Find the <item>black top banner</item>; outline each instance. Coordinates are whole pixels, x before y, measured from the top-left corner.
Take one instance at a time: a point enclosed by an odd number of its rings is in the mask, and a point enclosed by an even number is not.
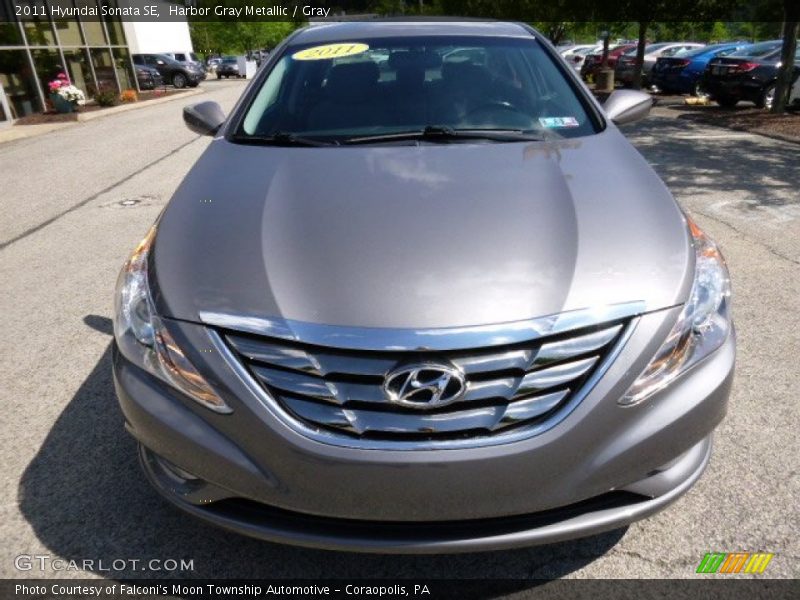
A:
[[[467,18],[508,20],[532,22],[592,22],[612,24],[622,22],[681,22],[742,21],[781,22],[787,4],[798,0],[619,0],[611,2],[607,0],[401,0],[394,1],[364,0],[130,0],[0,0],[0,21],[55,19],[109,20],[165,22],[174,21],[281,21],[299,22],[333,20],[369,20],[389,17],[415,19]]]

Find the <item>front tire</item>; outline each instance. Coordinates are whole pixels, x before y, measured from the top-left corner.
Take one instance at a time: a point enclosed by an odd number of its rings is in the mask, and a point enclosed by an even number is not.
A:
[[[177,73],[173,76],[172,83],[176,89],[180,89],[185,87],[187,83],[187,77],[181,73]]]

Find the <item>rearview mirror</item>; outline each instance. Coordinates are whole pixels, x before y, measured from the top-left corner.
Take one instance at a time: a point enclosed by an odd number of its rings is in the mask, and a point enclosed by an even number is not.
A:
[[[613,92],[608,98],[604,105],[604,109],[608,118],[618,125],[630,123],[637,121],[647,116],[653,104],[653,98],[648,94],[643,92],[631,90],[619,90]]]
[[[225,121],[225,115],[217,102],[209,101],[203,102],[184,107],[183,112],[183,118],[184,122],[189,129],[199,134],[213,136],[219,129]]]

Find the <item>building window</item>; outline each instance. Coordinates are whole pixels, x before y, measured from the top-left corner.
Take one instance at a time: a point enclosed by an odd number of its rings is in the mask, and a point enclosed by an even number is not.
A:
[[[45,97],[49,97],[49,82],[54,80],[60,72],[66,73],[66,69],[62,63],[61,55],[57,50],[39,49],[32,49],[31,53],[35,67],[36,77]]]
[[[0,50],[0,83],[4,90],[9,106],[13,120],[42,110],[36,86],[36,77],[32,70],[27,54],[25,50]]]
[[[88,95],[90,89],[94,87],[92,74],[86,50],[81,48],[76,49],[65,49],[63,53],[66,62],[67,72],[72,83],[83,91]]]
[[[49,17],[32,16],[23,20],[22,23],[27,41],[27,44],[31,46],[54,46],[56,43],[55,35]],[[36,15],[48,14],[49,12],[45,4],[42,0],[19,0],[19,5],[26,6],[30,6],[32,13]]]
[[[122,24],[118,17],[108,17],[106,21],[106,27],[110,40],[111,45],[121,46],[122,45],[126,45],[126,41]]]
[[[81,34],[79,25],[77,21],[73,19],[64,19],[62,20],[56,20],[55,25],[59,41],[62,46],[83,46],[84,44]]]
[[[22,45],[22,37],[20,33],[18,25],[16,21],[14,5],[11,0],[0,0],[0,46],[15,46]]]
[[[106,49],[91,48],[90,51],[95,74],[97,81],[96,91],[119,91],[115,76],[114,66],[110,51]]]
[[[131,63],[130,54],[126,48],[114,48],[112,50],[114,57],[114,61],[118,79],[123,90],[128,89],[137,89],[137,84]]]
[[[86,39],[86,43],[90,46],[106,46],[108,43],[105,37],[103,25],[99,20],[93,20],[85,19],[81,21]],[[99,13],[98,6],[96,0],[76,0],[75,4],[79,9],[85,6],[90,9]]]

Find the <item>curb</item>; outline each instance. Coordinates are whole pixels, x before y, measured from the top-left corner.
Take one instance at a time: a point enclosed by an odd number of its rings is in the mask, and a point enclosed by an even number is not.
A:
[[[685,117],[685,113],[681,113],[673,110],[674,114],[663,112],[657,115],[666,118],[677,119],[723,130],[748,134],[795,144],[800,144],[800,138],[779,133],[766,132],[740,127],[733,127],[711,122],[703,119],[694,119]],[[661,108],[667,108],[667,106],[662,105]]]
[[[77,122],[85,122],[119,113],[143,108],[188,97],[202,93],[205,91],[199,87],[183,92],[172,94],[162,98],[120,105],[102,110],[86,113],[78,113],[77,118]]]
[[[800,138],[786,135],[778,133],[762,132],[753,130],[737,130],[738,131],[747,131],[748,133],[789,143],[800,144]]]
[[[57,123],[13,126],[6,129],[0,129],[0,145],[40,136],[90,121],[119,113],[143,108],[188,97],[207,91],[199,87],[187,91],[156,99],[117,106],[89,113],[78,113],[77,120]],[[6,132],[12,134],[5,136]]]

